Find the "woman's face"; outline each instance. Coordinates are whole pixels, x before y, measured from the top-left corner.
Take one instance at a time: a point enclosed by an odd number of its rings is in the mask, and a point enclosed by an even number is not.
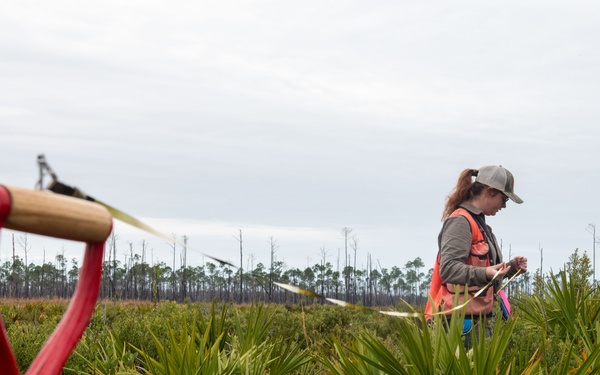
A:
[[[505,208],[507,202],[509,198],[503,193],[498,190],[488,187],[485,192],[486,196],[486,203],[483,211],[485,215],[489,216],[493,216],[503,208]]]

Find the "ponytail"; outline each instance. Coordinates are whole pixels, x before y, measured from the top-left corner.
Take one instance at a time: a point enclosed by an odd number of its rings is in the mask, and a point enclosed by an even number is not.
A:
[[[458,207],[462,203],[473,198],[482,192],[485,187],[486,186],[478,182],[473,182],[472,178],[477,176],[479,170],[473,169],[465,169],[460,175],[454,190],[448,195],[442,217],[442,221],[451,215]]]

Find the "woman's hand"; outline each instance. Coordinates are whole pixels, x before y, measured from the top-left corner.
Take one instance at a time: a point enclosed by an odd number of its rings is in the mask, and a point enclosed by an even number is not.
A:
[[[522,273],[528,272],[527,271],[527,258],[523,256],[517,256],[513,258],[511,262],[514,267]]]
[[[501,280],[507,274],[511,267],[505,265],[505,262],[503,262],[497,265],[486,267],[486,275],[487,279],[491,281],[494,277]]]

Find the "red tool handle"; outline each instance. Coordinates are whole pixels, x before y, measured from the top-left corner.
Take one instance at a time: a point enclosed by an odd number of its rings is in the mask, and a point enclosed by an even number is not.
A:
[[[93,312],[100,288],[104,243],[112,229],[112,215],[101,205],[79,199],[57,195],[40,191],[35,191],[11,187],[0,186],[0,226],[16,230],[71,240],[80,241],[87,243],[78,283],[75,292],[67,310],[61,321],[28,370],[26,374],[41,374],[56,375],[60,374],[64,365],[86,328]],[[20,375],[3,324],[0,318],[0,364],[2,364],[2,375]]]

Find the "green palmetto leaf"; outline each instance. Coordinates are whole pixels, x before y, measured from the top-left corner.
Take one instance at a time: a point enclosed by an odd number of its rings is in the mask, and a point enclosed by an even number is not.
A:
[[[551,277],[551,283],[546,290],[546,309],[550,323],[559,326],[565,330],[569,335],[573,336],[577,333],[576,324],[578,319],[579,311],[582,306],[582,302],[585,298],[583,295],[584,291],[575,288],[575,285],[568,280],[565,273],[562,273],[560,282],[556,277]]]
[[[373,334],[366,332],[355,335],[356,343],[343,345],[334,339],[332,346],[335,350],[335,359],[330,359],[327,365],[333,373],[358,373],[362,374],[373,373],[398,374],[508,374],[512,373],[513,354],[507,352],[515,321],[496,320],[493,334],[486,338],[484,329],[478,330],[478,335],[472,331],[473,348],[468,351],[464,347],[462,333],[464,315],[462,311],[455,311],[450,317],[436,316],[430,327],[423,317],[419,320],[407,319],[394,320],[397,330],[399,355],[395,354],[378,338]],[[528,371],[534,371],[540,356],[534,356],[529,363]]]
[[[370,366],[373,370],[378,370],[386,374],[406,375],[411,374],[409,369],[411,366],[401,362],[394,354],[390,352],[388,348],[378,339],[374,335],[363,333],[357,337],[359,344],[360,351],[356,349],[349,349],[353,354],[364,362],[364,364]]]
[[[573,375],[596,374],[600,373],[600,366],[596,365],[600,357],[600,346],[598,346],[588,353],[582,356],[577,355],[575,345],[571,342],[567,347],[564,353],[560,364],[560,368],[557,368],[556,373]]]
[[[269,374],[275,375],[278,374],[288,374],[292,373],[310,362],[311,360],[306,351],[302,349],[294,342],[283,337],[279,337],[272,341],[271,345],[273,349],[271,355],[272,360],[270,361],[269,370]]]
[[[491,338],[486,339],[484,329],[480,329],[478,339],[473,341],[473,368],[475,372],[484,374],[499,373],[508,374],[510,371],[512,354],[506,358],[503,358],[503,354],[506,352],[515,324],[515,320],[504,321],[503,319],[495,319],[495,323],[493,329]]]
[[[86,372],[81,372],[66,368],[64,370],[84,374],[90,373],[106,375],[119,374],[137,374],[134,363],[138,353],[130,353],[127,349],[126,343],[116,338],[110,330],[106,339],[100,342],[93,342],[88,338],[83,338],[74,354],[80,358],[86,363],[87,367]]]
[[[528,296],[519,300],[519,305],[524,315],[525,321],[534,326],[544,327],[546,331],[558,337],[562,340],[568,340],[575,337],[591,350],[595,347],[599,337],[595,326],[600,314],[600,304],[594,294],[594,290],[588,287],[576,284],[563,272],[559,276],[553,275],[545,283],[542,296]]]
[[[539,329],[543,338],[542,342],[549,343],[540,347],[542,368],[552,369],[558,373],[572,374],[595,373],[600,366],[598,350],[600,342],[600,323],[597,319],[600,315],[600,304],[597,297],[597,291],[588,285],[579,283],[564,272],[557,275],[551,275],[543,284],[540,296],[521,296],[518,301],[519,308],[523,314],[524,322],[532,329]],[[558,346],[563,350],[559,358],[555,358],[553,362],[547,362],[544,355],[552,343],[555,351]]]
[[[340,375],[348,375],[361,374],[356,364],[356,360],[347,351],[346,347],[352,344],[350,343],[345,345],[336,337],[331,337],[330,344],[332,352],[332,355],[326,355],[321,357],[322,362],[329,370],[331,374]]]
[[[236,373],[249,374],[260,374],[281,375],[293,373],[302,366],[310,361],[309,357],[290,342],[285,343],[283,339],[281,340],[267,340],[254,346],[243,354],[234,349],[229,354],[230,358],[235,357],[237,365]]]
[[[400,340],[399,347],[405,362],[410,365],[410,374],[421,373],[435,373],[436,357],[434,343],[431,336],[432,331],[423,318],[417,323],[416,321],[401,319],[394,322],[396,326]]]
[[[219,350],[224,350],[226,344],[229,340],[229,333],[225,326],[226,319],[229,309],[229,304],[222,304],[220,313],[217,315],[216,307],[217,303],[213,300],[209,316],[205,318],[203,314],[199,314],[197,319],[194,319],[196,325],[196,329],[198,333],[198,340],[202,336],[201,340],[206,340],[206,342],[202,345],[207,346],[217,342],[219,343]],[[202,338],[206,335],[206,339]]]
[[[267,313],[262,304],[258,305],[252,304],[249,309],[244,323],[239,312],[234,315],[234,326],[237,340],[233,344],[233,349],[241,354],[240,361],[244,362],[246,368],[252,368],[251,373],[287,374],[302,366],[310,361],[310,359],[304,350],[301,350],[297,343],[282,337],[273,337],[269,336],[269,330],[273,322],[273,315]]]
[[[239,346],[240,353],[243,354],[255,346],[264,342],[267,337],[268,331],[273,321],[272,316],[268,316],[263,308],[263,305],[258,305],[252,304],[249,309],[245,321],[241,319],[239,310],[235,310],[234,319],[234,326]]]
[[[191,331],[188,323],[184,323],[178,336],[169,325],[168,330],[168,342],[164,342],[150,331],[156,346],[158,358],[153,358],[140,348],[135,348],[143,357],[143,367],[147,373],[158,375],[183,374],[187,375],[206,374],[232,374],[240,366],[236,359],[228,357],[223,348],[222,341],[225,336],[224,333],[218,334],[215,329],[209,329],[215,326],[209,322],[214,321],[214,309],[212,317],[205,326],[204,332],[199,332],[195,329],[202,324],[191,324]]]
[[[240,351],[233,349],[228,351],[228,358],[235,361],[236,365],[235,374],[264,374],[268,373],[268,367],[270,364],[269,358],[270,354],[270,349],[266,343],[262,343],[248,349],[245,353],[238,352]]]

